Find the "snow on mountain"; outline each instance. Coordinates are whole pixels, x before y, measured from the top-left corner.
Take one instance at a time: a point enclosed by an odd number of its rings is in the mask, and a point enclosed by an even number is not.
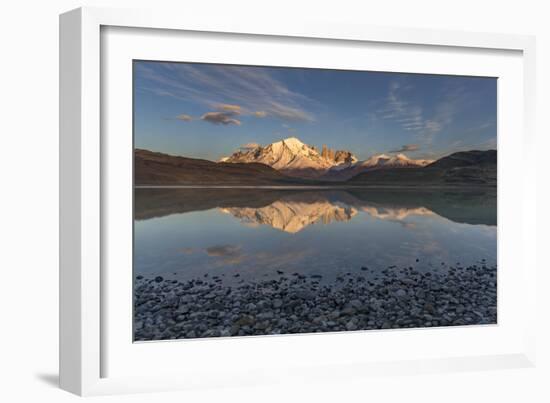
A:
[[[332,180],[346,180],[360,173],[371,170],[395,168],[417,168],[426,166],[433,162],[433,160],[416,159],[412,159],[403,154],[392,155],[378,154],[371,157],[365,160],[343,166],[331,168],[324,176],[325,179]]]
[[[372,169],[422,167],[434,161],[426,160],[417,160],[409,158],[403,154],[392,155],[380,154],[360,162],[350,151],[329,149],[324,145],[321,153],[313,146],[306,145],[294,136],[268,145],[245,149],[235,152],[231,156],[222,158],[219,162],[234,163],[262,163],[291,176],[316,178],[323,176],[324,178],[337,180],[348,179],[357,174]]]
[[[234,162],[247,163],[253,162],[266,164],[289,175],[304,177],[317,177],[323,174],[331,168],[340,164],[344,164],[346,159],[352,161],[356,161],[356,159],[350,152],[344,151],[338,151],[330,156],[324,156],[319,153],[316,148],[305,144],[295,137],[290,137],[263,147],[259,146],[255,148],[238,151],[227,157],[222,158],[219,162],[236,163]]]
[[[391,156],[384,154],[381,154],[370,157],[368,160],[361,161],[354,165],[357,167],[370,168],[388,168],[411,167],[422,167],[427,165],[433,162],[433,160],[424,160],[420,159],[418,160],[412,159],[403,154],[399,154]]]

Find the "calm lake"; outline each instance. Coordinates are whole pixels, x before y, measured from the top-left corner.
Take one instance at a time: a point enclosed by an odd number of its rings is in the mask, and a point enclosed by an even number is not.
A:
[[[148,278],[156,276],[183,281],[207,277],[218,277],[221,284],[275,278],[280,275],[297,273],[318,278],[323,282],[332,282],[340,276],[369,267],[368,274],[374,278],[380,269],[413,267],[418,270],[446,270],[450,267],[467,266],[481,263],[495,267],[497,254],[496,191],[482,190],[460,191],[437,189],[427,192],[366,189],[186,189],[166,189],[136,188],[135,192],[134,275]]]

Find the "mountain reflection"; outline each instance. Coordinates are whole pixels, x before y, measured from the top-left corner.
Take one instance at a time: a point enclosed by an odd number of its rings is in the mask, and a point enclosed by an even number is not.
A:
[[[370,216],[377,219],[395,221],[401,221],[411,216],[435,216],[436,214],[432,211],[424,207],[410,208],[393,208],[370,206],[364,206],[360,209],[366,213]]]
[[[458,223],[496,225],[496,194],[483,191],[449,191],[419,192],[388,190],[358,189],[330,189],[326,190],[280,189],[160,189],[137,188],[135,192],[135,219],[140,220],[180,213],[208,210],[215,208],[238,219],[245,225],[266,225],[288,233],[296,233],[314,224],[325,224],[350,221],[361,212],[374,219],[398,222],[407,227],[413,227],[413,223],[404,220],[416,216],[439,216]]]
[[[397,222],[408,228],[413,228],[414,224],[403,222],[408,218],[414,216],[438,216],[435,212],[423,207],[411,208],[396,208],[364,205],[357,208],[349,206],[344,207],[327,200],[310,203],[297,202],[290,200],[279,200],[268,206],[259,208],[223,208],[219,210],[238,218],[245,225],[255,224],[260,225],[268,225],[279,230],[290,233],[296,233],[311,225],[318,223],[326,224],[349,221],[358,214],[359,210],[365,213],[372,218],[382,220]]]
[[[253,223],[265,225],[269,225],[276,229],[290,233],[296,233],[308,226],[316,223],[329,224],[333,222],[342,222],[351,220],[357,213],[356,209],[348,206],[344,207],[327,201],[317,201],[309,203],[290,200],[279,200],[269,205],[259,208],[238,207],[228,208],[220,208],[222,212],[230,214],[239,219],[244,223]]]

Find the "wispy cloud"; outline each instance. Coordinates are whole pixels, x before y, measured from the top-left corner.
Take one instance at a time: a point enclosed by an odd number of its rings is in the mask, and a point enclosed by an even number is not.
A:
[[[195,248],[188,247],[184,247],[177,250],[180,251],[178,252],[189,255],[194,253],[196,252]]]
[[[221,125],[241,125],[241,123],[238,119],[234,118],[235,114],[230,112],[207,112],[201,116],[201,120],[214,124]]]
[[[226,111],[231,112],[236,114],[240,114],[242,109],[241,106],[237,105],[229,104],[218,104],[220,105],[216,105],[216,109],[220,110],[221,111]]]
[[[420,149],[419,145],[415,144],[406,144],[408,145],[403,145],[401,148],[393,150],[387,151],[390,153],[410,152],[416,151]]]
[[[404,130],[414,132],[419,140],[426,144],[431,144],[433,137],[451,124],[456,113],[456,105],[452,98],[458,94],[450,94],[435,107],[430,111],[426,111],[421,105],[411,102],[409,95],[414,88],[409,85],[404,85],[397,81],[390,82],[387,96],[383,107],[378,110],[376,114],[377,118],[394,121],[404,129]],[[401,150],[404,151],[412,151],[410,150]]]
[[[177,118],[175,119],[187,122],[189,122],[193,120],[193,117],[187,114],[181,114],[175,117]]]
[[[262,118],[267,116],[266,111],[257,111],[249,113],[239,105],[231,104],[219,104],[215,106],[216,111],[205,112],[200,118],[202,120],[210,123],[224,125],[241,125],[241,121],[235,117],[242,114],[250,114],[256,117]],[[180,114],[174,119],[189,122],[194,120],[193,116],[186,114]]]
[[[211,123],[219,125],[241,125],[241,121],[236,118],[239,114],[240,116],[242,109],[240,105],[230,104],[219,104],[215,106],[216,111],[206,113],[201,116],[201,120]]]
[[[468,132],[478,132],[483,131],[490,128],[493,129],[496,127],[496,121],[492,116],[491,118],[476,125],[474,125],[468,129]]]
[[[162,63],[150,64],[145,61],[137,65],[137,72],[141,89],[162,96],[173,97],[181,100],[194,101],[219,111],[237,111],[229,108],[238,107],[238,111],[243,115],[248,115],[261,118],[269,116],[286,121],[315,121],[314,115],[303,106],[313,102],[309,98],[288,88],[286,84],[276,78],[272,71],[266,68],[238,66],[216,65],[205,65],[181,63]]]

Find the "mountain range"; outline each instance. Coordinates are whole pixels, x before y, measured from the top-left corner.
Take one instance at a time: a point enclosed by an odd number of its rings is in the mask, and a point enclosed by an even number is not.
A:
[[[433,160],[419,160],[411,159],[403,154],[390,156],[383,154],[375,155],[364,161],[359,161],[351,151],[345,150],[337,150],[327,149],[325,145],[320,154],[316,147],[305,144],[295,137],[290,137],[263,147],[259,145],[245,150],[240,150],[227,157],[222,158],[219,162],[234,163],[261,163],[269,166],[289,176],[303,178],[314,178],[328,180],[346,180],[362,172],[378,169],[420,167],[430,164]]]
[[[497,180],[497,150],[480,151],[476,149],[471,151],[457,152],[433,162],[421,168],[399,169],[387,169],[361,173],[351,178],[347,183],[356,186],[366,185],[377,186],[387,185],[396,186],[438,185],[457,186],[496,186]]]
[[[413,159],[403,154],[379,154],[362,161],[358,160],[352,152],[347,150],[331,150],[324,146],[320,154],[315,146],[306,145],[294,136],[268,145],[242,149],[216,162],[200,159],[169,155],[136,148],[134,157],[135,184],[139,186],[165,185],[201,185],[206,186],[215,185],[232,186],[236,185],[253,186],[337,185],[342,184],[353,186],[400,186],[433,185],[438,186],[487,185],[492,186],[496,185],[496,173],[497,155],[496,150],[481,151],[475,150],[454,153],[437,160]]]

